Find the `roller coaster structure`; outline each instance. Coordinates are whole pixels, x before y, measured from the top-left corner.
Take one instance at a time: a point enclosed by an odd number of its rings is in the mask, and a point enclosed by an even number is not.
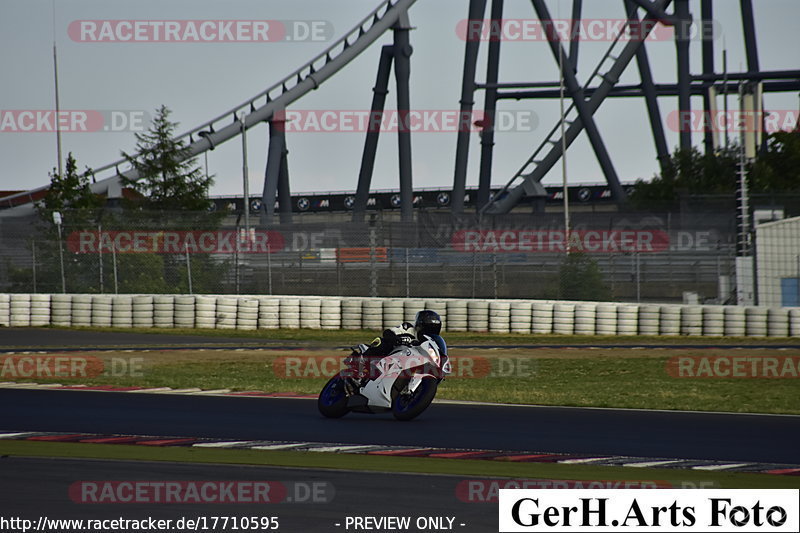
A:
[[[705,113],[712,111],[714,94],[735,92],[742,83],[757,84],[760,92],[800,91],[800,70],[761,71],[759,63],[752,0],[739,0],[747,62],[746,72],[718,74],[714,66],[713,0],[701,0],[702,74],[692,75],[689,68],[690,33],[687,29],[693,21],[689,0],[622,0],[628,20],[583,85],[578,80],[579,30],[570,35],[568,51],[556,32],[548,33],[548,42],[563,79],[543,82],[500,82],[498,77],[502,38],[489,38],[485,81],[476,81],[481,38],[466,38],[460,105],[462,117],[472,117],[477,91],[484,91],[484,118],[480,130],[481,151],[477,200],[471,203],[480,215],[506,214],[523,200],[533,201],[534,209],[542,209],[547,193],[540,182],[562,157],[562,147],[570,145],[585,130],[615,202],[622,203],[626,197],[593,116],[607,97],[644,97],[658,160],[663,164],[670,156],[657,99],[663,96],[677,96],[679,114],[691,114],[691,95],[703,95]],[[372,113],[383,113],[391,68],[395,70],[398,116],[410,110],[409,85],[410,44],[408,11],[417,0],[384,0],[345,35],[308,62],[252,98],[179,136],[187,142],[189,157],[195,157],[267,121],[270,131],[266,172],[261,199],[261,225],[273,225],[277,206],[280,222],[291,222],[292,212],[285,132],[281,123],[286,109],[306,94],[314,90],[375,43],[386,31],[393,30],[394,44],[382,46],[372,104]],[[562,82],[566,96],[572,102],[561,123],[557,123],[518,170],[499,191],[492,193],[492,162],[494,142],[493,120],[499,99],[557,98]],[[677,55],[677,84],[656,84],[652,75],[645,39],[654,26],[639,19],[641,10],[646,20],[674,26]],[[401,122],[398,133],[399,206],[403,220],[412,221],[414,201],[410,131]],[[367,131],[357,188],[352,205],[354,221],[362,221],[367,208],[379,132]],[[457,135],[453,188],[449,204],[454,215],[464,213],[471,128],[462,128]],[[97,181],[91,185],[93,192],[111,197],[120,196],[120,178],[137,179],[139,175],[122,160],[92,169]],[[0,217],[31,214],[34,202],[45,194],[48,186],[0,198]],[[468,27],[480,33],[484,26],[503,19],[504,0],[491,0],[490,20],[484,18],[490,0],[469,0]],[[635,58],[642,83],[628,86],[618,85],[621,75]],[[532,8],[544,28],[554,26],[545,0],[531,0]],[[577,29],[580,25],[583,0],[572,0],[572,21]],[[691,131],[680,131],[680,148],[691,148]],[[715,150],[713,135],[709,130],[705,135],[705,151]],[[623,39],[624,34],[636,26],[642,39]]]

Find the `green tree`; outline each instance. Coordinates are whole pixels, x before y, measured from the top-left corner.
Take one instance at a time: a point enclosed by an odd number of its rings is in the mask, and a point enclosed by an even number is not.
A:
[[[664,167],[662,173],[647,181],[640,179],[634,184],[630,199],[630,205],[636,209],[659,210],[677,209],[679,202],[679,193],[684,192],[690,194],[723,194],[735,192],[737,185],[737,174],[738,156],[735,148],[728,149],[716,154],[703,154],[696,147],[689,150],[676,150]]]
[[[770,134],[767,139],[767,148],[764,153],[759,156],[754,166],[752,176],[752,187],[757,192],[766,192],[779,193],[800,191],[800,128],[791,132],[783,131]]]
[[[137,197],[130,201],[132,207],[160,211],[206,211],[212,206],[207,194],[213,182],[213,178],[204,174],[194,158],[190,158],[190,150],[183,140],[175,138],[175,131],[178,124],[169,120],[170,110],[162,105],[157,111],[150,128],[146,133],[136,133],[137,144],[134,156],[122,151],[122,156],[139,173],[139,178],[135,180],[123,177],[123,184],[137,193]]]
[[[91,191],[90,178],[93,174],[89,168],[82,174],[77,171],[77,162],[70,151],[66,161],[66,168],[63,175],[59,175],[55,168],[50,174],[50,185],[43,200],[35,205],[39,215],[45,222],[52,223],[52,214],[57,211],[63,214],[65,224],[83,221],[95,215],[97,209],[101,208],[103,204],[103,199]]]
[[[610,300],[611,292],[604,280],[602,273],[596,261],[583,252],[570,252],[563,260],[559,270],[559,294],[562,299],[575,300],[587,300],[591,301]]]

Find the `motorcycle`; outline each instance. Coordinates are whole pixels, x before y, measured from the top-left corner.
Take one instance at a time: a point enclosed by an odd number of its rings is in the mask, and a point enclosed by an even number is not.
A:
[[[439,383],[452,371],[444,339],[438,335],[426,335],[424,341],[415,346],[398,346],[385,357],[364,356],[358,349],[344,360],[346,367],[328,381],[318,397],[318,408],[321,414],[330,418],[340,418],[350,412],[375,413],[390,411],[397,420],[406,421],[417,417],[429,406],[436,394]]]

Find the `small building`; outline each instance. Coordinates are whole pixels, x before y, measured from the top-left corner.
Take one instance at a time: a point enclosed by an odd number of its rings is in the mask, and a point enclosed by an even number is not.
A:
[[[795,217],[756,225],[756,261],[758,305],[768,307],[795,307],[800,306],[800,217]]]

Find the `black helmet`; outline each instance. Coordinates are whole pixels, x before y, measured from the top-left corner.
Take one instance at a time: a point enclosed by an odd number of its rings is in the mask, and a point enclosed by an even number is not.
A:
[[[440,335],[442,324],[439,314],[431,310],[422,310],[417,313],[414,326],[418,337],[421,341],[424,335]]]

